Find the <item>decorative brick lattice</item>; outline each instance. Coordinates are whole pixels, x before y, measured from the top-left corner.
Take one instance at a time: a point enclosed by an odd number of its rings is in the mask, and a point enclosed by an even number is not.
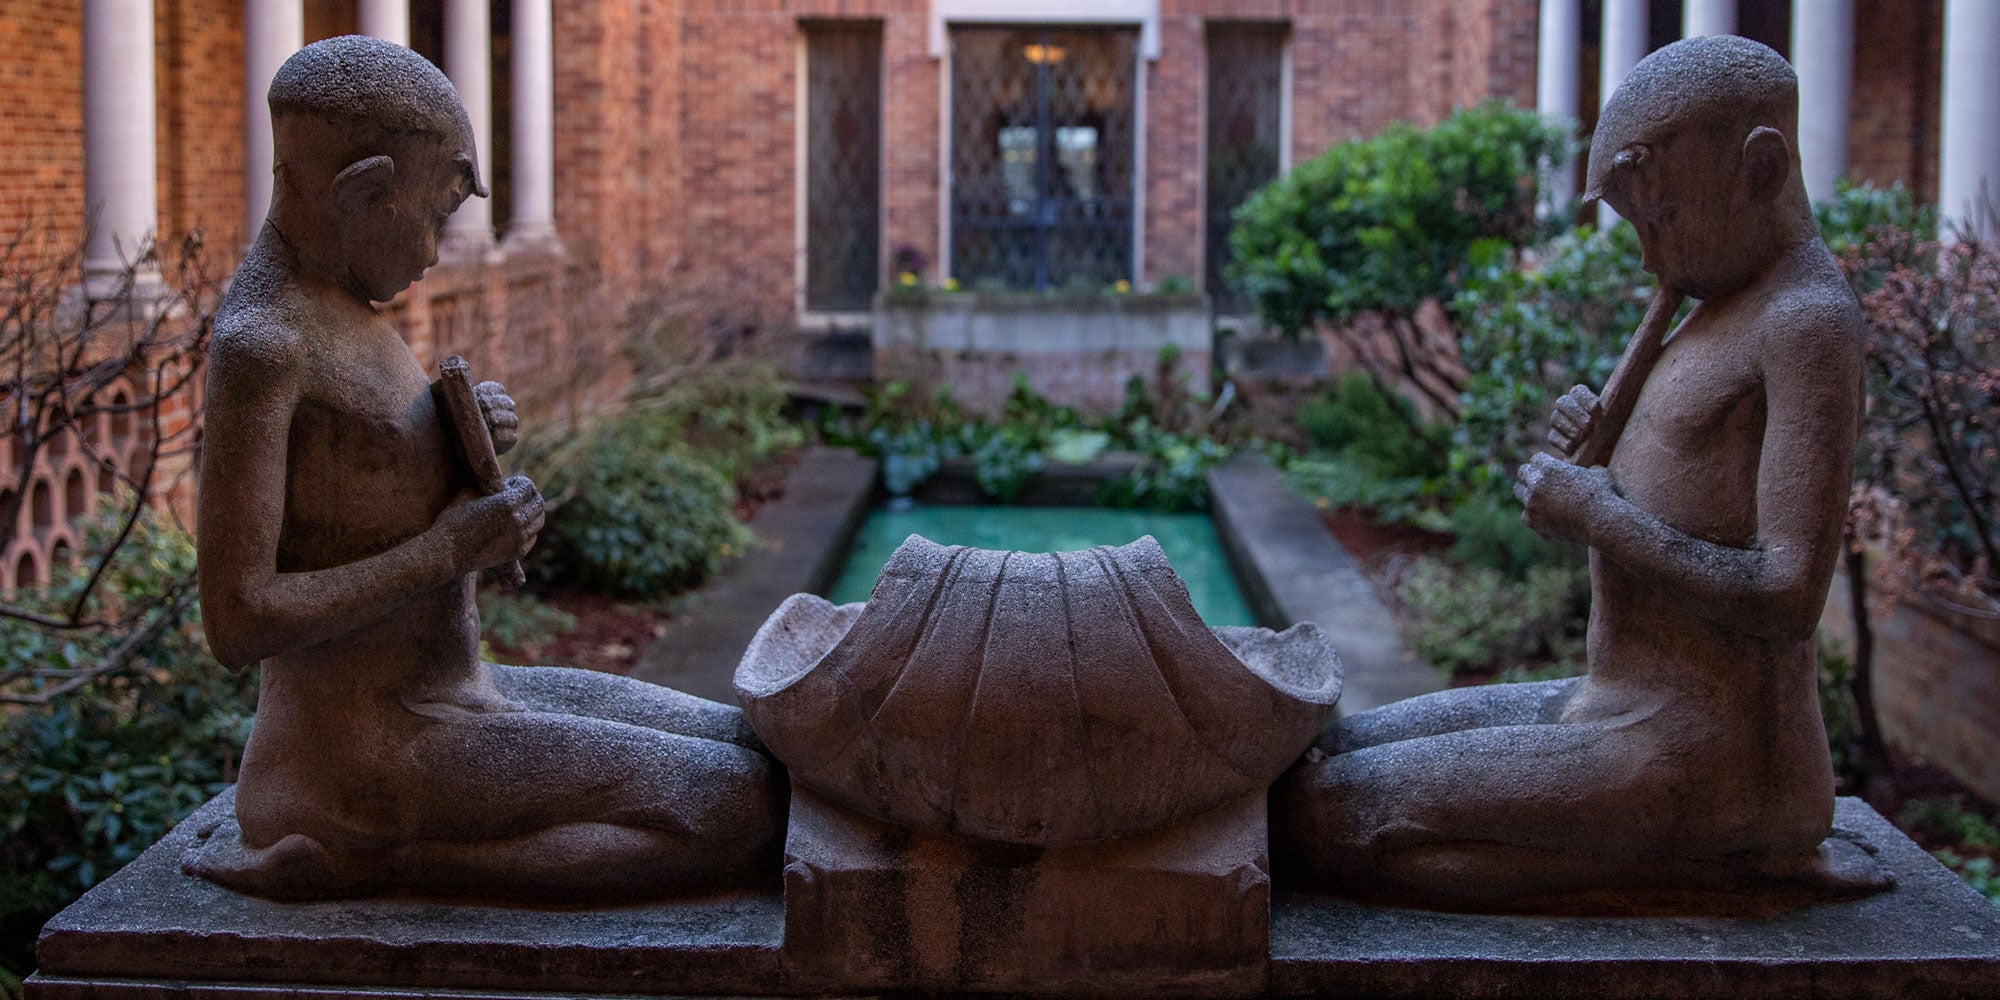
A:
[[[111,492],[142,467],[149,453],[149,423],[132,412],[99,413],[77,434],[61,434],[46,442],[29,469],[25,499],[17,504],[16,489],[27,457],[17,438],[0,438],[0,469],[6,476],[0,488],[0,518],[13,509],[16,517],[3,535],[8,539],[0,549],[0,591],[45,586],[61,568],[74,567],[84,545],[86,524],[100,496]],[[110,406],[115,410],[129,404],[132,395],[120,389],[110,396]]]

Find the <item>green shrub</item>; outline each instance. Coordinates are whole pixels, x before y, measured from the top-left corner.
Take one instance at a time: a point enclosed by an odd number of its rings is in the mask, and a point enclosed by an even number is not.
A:
[[[772,454],[796,448],[804,443],[804,430],[785,415],[787,399],[784,379],[775,366],[758,360],[730,358],[675,372],[674,377],[656,377],[635,386],[621,418],[635,423],[631,433],[649,438],[651,446],[663,450],[676,447],[714,467],[724,478],[733,481],[756,462]]]
[[[1108,482],[1099,491],[1099,502],[1111,506],[1141,507],[1158,510],[1199,510],[1208,508],[1207,472],[1230,455],[1229,448],[1206,436],[1180,434],[1159,429],[1143,416],[1123,427],[1128,444],[1141,460],[1130,475]]]
[[[1933,851],[1933,856],[1955,872],[1971,887],[2000,906],[2000,878],[1992,854],[2000,849],[2000,829],[1987,817],[1968,808],[1962,800],[1955,798],[1920,798],[1907,801],[1898,816],[1898,824],[1931,842],[1950,845]]]
[[[1996,906],[2000,906],[2000,874],[1992,857],[1984,856],[1964,857],[1951,850],[1932,851],[1934,857],[1953,871],[1973,889],[1985,897]]]
[[[1298,411],[1297,419],[1313,448],[1383,476],[1428,478],[1440,475],[1450,430],[1446,425],[1422,423],[1408,400],[1382,389],[1363,374],[1351,372],[1341,377],[1332,389],[1307,401]]]
[[[1963,800],[1952,798],[1917,798],[1905,803],[1898,818],[1900,825],[1923,834],[1936,841],[1957,847],[1987,852],[2000,851],[2000,829],[1987,817],[1967,808]]]
[[[1491,101],[1458,111],[1426,132],[1400,122],[1369,138],[1343,143],[1300,165],[1249,198],[1235,213],[1228,278],[1252,301],[1263,319],[1289,332],[1302,331],[1323,320],[1338,324],[1366,311],[1410,313],[1426,298],[1446,296],[1473,247],[1486,239],[1521,245],[1534,237],[1538,164],[1560,157],[1570,142],[1566,131],[1530,113]]]
[[[1864,242],[1872,232],[1892,228],[1928,235],[1936,231],[1936,206],[1920,201],[1898,182],[1882,189],[1865,182],[1858,184],[1843,178],[1837,182],[1834,196],[1813,204],[1813,212],[1823,239],[1836,256]]]
[[[863,411],[857,416],[835,415],[824,422],[820,432],[827,442],[856,448],[881,460],[884,485],[892,495],[906,496],[953,458],[971,457],[978,486],[990,499],[1014,500],[1050,460],[1068,463],[1088,461],[1110,449],[1136,452],[1140,460],[1131,475],[1105,484],[1097,499],[1105,505],[1194,510],[1207,505],[1206,472],[1231,453],[1228,447],[1205,432],[1168,430],[1155,422],[1154,412],[1180,409],[1177,399],[1158,400],[1149,395],[1142,379],[1128,389],[1126,406],[1117,416],[1092,418],[1049,401],[1018,376],[997,420],[968,415],[944,391],[929,399],[913,391],[909,382],[891,382],[867,393]],[[1163,364],[1171,365],[1174,356],[1163,355]]]
[[[1314,450],[1310,456],[1289,463],[1287,474],[1294,488],[1331,506],[1367,507],[1384,522],[1408,522],[1431,528],[1439,527],[1436,500],[1443,482],[1449,426],[1419,421],[1412,404],[1361,374],[1349,372],[1332,389],[1307,401],[1298,411],[1297,420]]]
[[[482,589],[477,596],[483,640],[516,650],[524,650],[528,647],[544,644],[575,629],[577,625],[576,617],[527,593],[507,593]]]
[[[1826,732],[1838,790],[1845,794],[1855,794],[1864,789],[1862,769],[1864,752],[1859,709],[1854,693],[1852,658],[1842,646],[1821,634],[1818,645],[1818,692],[1821,715]]]
[[[1044,458],[1036,435],[1025,428],[1004,424],[998,427],[967,425],[964,435],[965,449],[974,463],[975,480],[983,493],[998,499],[1012,501],[1024,491],[1032,476],[1044,467]]]
[[[32,967],[32,937],[50,915],[125,864],[230,781],[248,729],[254,700],[254,675],[232,675],[209,655],[199,635],[199,611],[180,588],[191,587],[195,559],[192,538],[149,512],[141,520],[86,609],[91,616],[118,620],[132,609],[151,608],[146,618],[124,629],[61,631],[0,617],[0,675],[35,667],[90,668],[135,634],[142,640],[129,663],[63,693],[52,693],[60,678],[41,681],[48,703],[0,707],[0,832],[0,966],[24,972]],[[59,575],[46,595],[19,598],[29,611],[57,612],[81,591],[83,574]],[[108,510],[92,525],[86,552],[104,552],[115,528]]]
[[[1639,268],[1640,253],[1635,229],[1622,222],[1606,230],[1569,232],[1536,249],[1532,267],[1520,267],[1510,254],[1485,254],[1452,304],[1452,316],[1461,329],[1460,350],[1468,377],[1461,399],[1460,423],[1454,433],[1454,472],[1465,488],[1476,488],[1496,479],[1511,484],[1514,469],[1544,447],[1549,415],[1557,399],[1576,383],[1601,389],[1645,311],[1654,281]]]
[[[625,420],[604,427],[593,434],[578,460],[542,488],[550,496],[569,496],[552,514],[531,559],[541,578],[604,593],[640,598],[657,598],[694,585],[755,539],[733,515],[733,485],[715,468],[675,446],[662,444],[660,428],[645,420]]]
[[[1451,675],[1550,664],[1572,673],[1582,664],[1584,618],[1579,612],[1588,599],[1588,575],[1574,566],[1555,565],[1531,567],[1522,582],[1511,582],[1495,569],[1461,566],[1440,558],[1427,556],[1415,560],[1396,589],[1407,612],[1402,639],[1415,654]]]

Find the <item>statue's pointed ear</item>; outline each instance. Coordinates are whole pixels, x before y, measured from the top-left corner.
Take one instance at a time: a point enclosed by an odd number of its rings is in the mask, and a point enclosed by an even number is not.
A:
[[[333,188],[340,209],[345,212],[362,208],[378,203],[391,192],[395,169],[394,159],[387,155],[376,155],[354,162],[343,169],[334,177]]]
[[[1744,169],[1752,198],[1762,203],[1775,199],[1786,183],[1790,173],[1791,150],[1783,135],[1767,125],[1754,128],[1744,142]]]

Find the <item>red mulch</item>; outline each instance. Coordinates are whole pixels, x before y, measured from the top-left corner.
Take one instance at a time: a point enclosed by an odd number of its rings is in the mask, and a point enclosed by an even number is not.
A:
[[[584,668],[619,674],[629,673],[644,650],[663,632],[671,615],[658,607],[635,605],[594,594],[563,592],[541,596],[544,603],[575,616],[578,625],[571,631],[527,650],[495,649],[505,657],[541,664]]]
[[[1354,507],[1336,507],[1320,511],[1320,519],[1344,549],[1374,578],[1384,555],[1418,555],[1438,552],[1450,547],[1453,540],[1450,535],[1430,531],[1407,524],[1385,524],[1377,521],[1371,510]]]

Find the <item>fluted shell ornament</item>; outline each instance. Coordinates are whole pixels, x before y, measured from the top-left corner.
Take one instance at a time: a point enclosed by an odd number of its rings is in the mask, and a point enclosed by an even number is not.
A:
[[[1259,628],[1207,628],[1157,542],[1149,536],[1124,546],[1045,555],[941,546],[914,534],[891,556],[866,603],[837,606],[807,593],[790,597],[761,627],[735,673],[735,687],[752,726],[796,780],[855,811],[898,825],[995,842],[1056,847],[1114,839],[1161,829],[1267,786],[1306,750],[1335,706],[1342,683],[1341,665],[1321,629],[1308,622],[1279,633]]]

